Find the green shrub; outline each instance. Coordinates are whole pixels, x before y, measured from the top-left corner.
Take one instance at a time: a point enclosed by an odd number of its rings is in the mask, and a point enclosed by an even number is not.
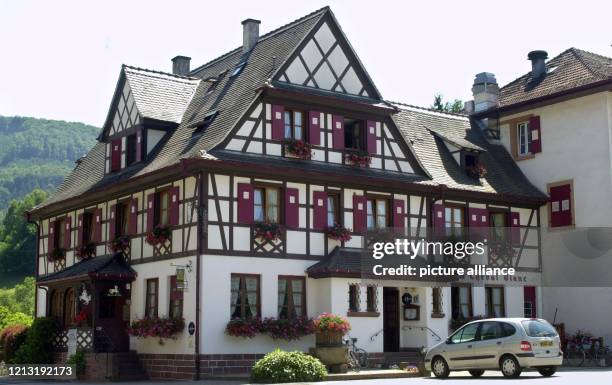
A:
[[[4,360],[7,361],[11,360],[14,357],[15,353],[21,346],[24,342],[26,337],[26,333],[28,329],[27,325],[18,324],[5,327],[0,333],[0,347],[2,347],[2,355]]]
[[[256,362],[252,369],[251,377],[254,382],[276,383],[295,382],[304,382],[321,381],[326,377],[327,373],[325,366],[316,358],[301,352],[286,352],[279,349],[267,354],[261,359]]]
[[[19,364],[48,364],[53,362],[53,349],[52,342],[53,336],[57,328],[55,321],[50,318],[36,318],[33,322],[26,335],[25,341],[15,354],[12,363]]]
[[[85,373],[86,367],[85,353],[81,351],[79,351],[69,357],[66,363],[68,365],[73,365],[75,366],[76,374],[81,375]]]

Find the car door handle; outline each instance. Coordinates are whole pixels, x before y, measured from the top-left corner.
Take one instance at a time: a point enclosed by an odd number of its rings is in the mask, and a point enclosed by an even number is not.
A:
[[[499,341],[498,340],[497,345],[501,345],[502,343],[503,342]]]
[[[472,345],[467,345],[467,348],[472,348]]]

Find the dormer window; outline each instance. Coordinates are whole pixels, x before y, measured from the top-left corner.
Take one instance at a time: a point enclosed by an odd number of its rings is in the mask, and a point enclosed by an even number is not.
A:
[[[463,150],[461,153],[461,160],[462,166],[466,173],[471,177],[478,179],[485,176],[487,171],[483,164],[479,161],[479,153],[474,151],[469,151]]]
[[[284,110],[284,139],[302,140],[304,139],[303,118],[303,114],[301,111],[293,110]]]
[[[365,131],[363,122],[355,119],[345,118],[344,123],[345,148],[349,149],[360,150],[364,150],[366,141],[365,138]]]
[[[133,134],[126,137],[126,166],[129,166],[137,161],[137,134]]]

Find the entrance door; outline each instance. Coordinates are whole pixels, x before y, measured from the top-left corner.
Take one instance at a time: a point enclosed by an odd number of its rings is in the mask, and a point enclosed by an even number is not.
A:
[[[98,293],[98,307],[96,323],[96,342],[100,345],[107,345],[105,346],[99,346],[96,348],[119,352],[129,350],[129,337],[127,332],[127,328],[129,324],[129,311],[127,315],[125,310],[129,309],[130,290],[125,288],[125,283],[117,285],[110,285],[106,284],[100,285],[100,290]]]
[[[399,351],[399,340],[400,336],[399,323],[399,318],[400,314],[399,309],[399,292],[397,288],[383,287],[383,316],[384,352],[395,352]]]
[[[533,286],[524,286],[524,317],[529,318],[533,318],[537,317],[536,294],[536,288]]]

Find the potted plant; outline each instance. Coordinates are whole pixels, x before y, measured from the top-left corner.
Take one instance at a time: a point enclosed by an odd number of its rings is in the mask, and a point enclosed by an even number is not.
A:
[[[306,142],[303,140],[290,139],[286,139],[284,143],[286,151],[290,154],[297,158],[304,159],[310,159],[312,154],[312,148],[311,144]]]
[[[88,242],[87,244],[80,246],[76,251],[76,257],[82,260],[85,259],[88,259],[94,256],[96,251],[96,247],[95,243],[91,242]]]
[[[360,150],[356,152],[351,152],[346,155],[347,161],[354,166],[365,167],[371,164],[372,159],[370,154],[366,151],[362,150]]]
[[[314,320],[314,324],[316,336],[316,346],[337,346],[342,345],[342,338],[351,328],[350,323],[344,318],[340,316],[328,313],[323,313]]]
[[[254,231],[255,238],[263,240],[269,242],[277,240],[282,237],[282,226],[277,223],[266,220],[267,221],[261,222],[256,222],[254,226],[255,226]]]
[[[346,228],[338,223],[334,223],[334,225],[327,228],[325,232],[328,238],[338,241],[345,242],[349,241],[351,238],[351,230]]]
[[[483,177],[487,175],[487,170],[482,163],[478,163],[475,165],[466,167],[466,170],[469,176],[473,178],[478,179]]]
[[[146,242],[153,246],[164,243],[170,238],[171,232],[170,227],[165,225],[156,225],[155,228],[147,233]]]
[[[53,262],[64,259],[66,255],[66,250],[63,248],[55,248],[49,253],[48,260],[51,262]]]
[[[109,249],[114,253],[120,252],[124,252],[129,249],[131,245],[131,241],[129,236],[119,236],[109,243]]]

